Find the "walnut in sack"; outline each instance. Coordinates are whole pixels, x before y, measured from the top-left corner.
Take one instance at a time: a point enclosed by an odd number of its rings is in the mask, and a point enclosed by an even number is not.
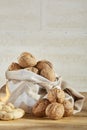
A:
[[[45,112],[47,117],[49,117],[51,119],[61,119],[63,117],[64,113],[64,106],[61,104],[56,102],[52,102],[54,103],[49,104],[46,108]]]
[[[56,76],[54,70],[50,68],[47,67],[47,68],[42,69],[39,74],[44,77],[53,82],[56,80]]]
[[[27,67],[29,68],[25,68],[25,69],[33,72],[37,74],[38,74],[38,69],[35,67]]]
[[[39,117],[44,117],[45,115],[45,110],[49,103],[50,102],[46,99],[41,99],[43,100],[40,100],[33,106],[32,111],[33,115]]]
[[[56,88],[51,88],[53,89],[50,89],[48,93],[47,98],[50,102],[54,102],[63,103],[63,102],[65,99],[65,95],[64,91]]]
[[[53,69],[53,67],[52,63],[46,60],[40,60],[42,61],[38,61],[36,65],[36,68],[37,66],[38,70],[42,70],[44,68],[48,67]]]
[[[37,69],[38,67],[39,73],[40,75],[44,77],[53,82],[57,79],[56,78],[55,72],[54,72],[52,63],[46,60],[40,60],[42,61],[38,61],[36,67]]]
[[[20,66],[24,68],[29,67],[35,66],[37,63],[35,58],[32,54],[27,52],[23,52],[18,59],[18,62]]]
[[[9,71],[18,70],[23,68],[17,63],[13,62],[8,68]]]
[[[64,115],[65,117],[70,116],[73,114],[73,110],[74,110],[73,106],[71,102],[67,100],[66,99],[63,103],[65,112],[64,111]]]

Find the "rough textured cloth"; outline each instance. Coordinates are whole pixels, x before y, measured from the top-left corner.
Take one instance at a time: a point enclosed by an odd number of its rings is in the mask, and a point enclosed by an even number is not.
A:
[[[12,71],[8,71],[6,72],[6,76],[7,80],[8,80],[6,85],[7,85],[10,91],[11,95],[8,101],[12,102],[16,107],[20,107],[24,109],[26,112],[30,113],[32,106],[41,98],[42,98],[46,97],[47,94],[50,89],[56,87],[56,88],[64,90],[66,97],[65,95],[66,100],[68,100],[72,103],[74,107],[74,111],[73,114],[74,114],[81,111],[83,104],[84,100],[84,96],[82,95],[71,87],[66,81],[63,81],[61,77],[57,78],[55,82],[52,82],[45,78],[30,71],[23,69],[24,70]]]

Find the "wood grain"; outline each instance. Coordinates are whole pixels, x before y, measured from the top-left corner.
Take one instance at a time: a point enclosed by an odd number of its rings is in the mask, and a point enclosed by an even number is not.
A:
[[[7,130],[11,129],[14,130],[19,130],[17,129],[25,130],[23,129],[27,130],[31,129],[32,130],[54,130],[52,129],[57,130],[59,129],[64,130],[71,130],[69,129],[74,130],[72,129],[77,130],[77,129],[82,130],[87,130],[87,112],[83,113],[80,113],[74,116],[70,117],[64,117],[63,119],[59,120],[52,120],[43,118],[39,118],[29,117],[29,115],[26,115],[24,118],[16,120],[10,121],[0,121],[0,129]]]

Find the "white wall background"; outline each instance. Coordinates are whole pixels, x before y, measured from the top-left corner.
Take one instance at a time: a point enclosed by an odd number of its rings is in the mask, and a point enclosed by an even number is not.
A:
[[[4,84],[6,80],[5,77],[5,72],[11,62],[16,61],[17,61],[17,57],[19,56],[22,51],[28,51],[30,52],[37,57],[38,61],[40,59],[45,59],[50,60],[53,64],[58,75],[62,75],[63,79],[64,79],[71,83],[74,88],[79,91],[87,91],[87,0],[0,0],[0,87]]]

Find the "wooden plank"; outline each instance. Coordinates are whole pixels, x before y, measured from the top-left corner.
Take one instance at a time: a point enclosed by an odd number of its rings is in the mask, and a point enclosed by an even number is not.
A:
[[[45,130],[43,129],[50,130],[62,130],[60,129],[65,130],[71,130],[69,129],[74,130],[72,129],[77,130],[77,129],[82,130],[87,130],[87,112],[85,113],[80,113],[77,115],[70,117],[66,117],[60,120],[52,120],[43,118],[39,118],[29,117],[28,115],[25,117],[21,119],[10,121],[0,121],[0,129],[7,130],[11,129],[14,130],[19,130],[17,129],[25,130],[23,129],[27,130],[31,129],[32,130]]]

